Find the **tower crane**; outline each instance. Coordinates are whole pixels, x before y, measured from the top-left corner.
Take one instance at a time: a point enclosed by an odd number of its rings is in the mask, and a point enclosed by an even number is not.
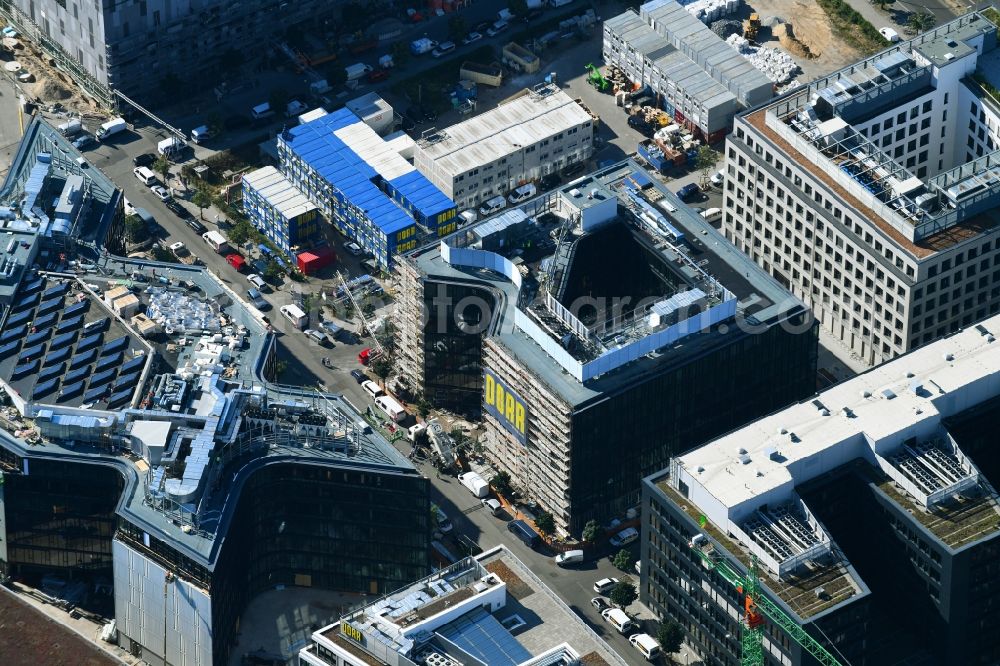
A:
[[[740,573],[725,560],[706,553],[693,542],[691,546],[710,570],[717,572],[723,578],[744,598],[744,619],[741,639],[742,657],[741,662],[742,666],[764,666],[763,632],[765,619],[769,620],[786,632],[791,638],[808,652],[823,666],[845,666],[775,604],[762,594],[758,575],[757,560],[754,556],[746,575]]]

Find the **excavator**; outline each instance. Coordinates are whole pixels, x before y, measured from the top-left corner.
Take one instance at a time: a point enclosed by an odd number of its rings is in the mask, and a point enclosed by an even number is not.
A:
[[[761,21],[758,13],[755,12],[750,14],[749,18],[744,21],[743,26],[743,37],[751,42],[755,41],[761,26]]]
[[[601,92],[609,92],[611,89],[611,85],[609,81],[603,77],[598,68],[591,64],[587,64],[585,68],[590,72],[588,79],[588,82],[596,89]]]

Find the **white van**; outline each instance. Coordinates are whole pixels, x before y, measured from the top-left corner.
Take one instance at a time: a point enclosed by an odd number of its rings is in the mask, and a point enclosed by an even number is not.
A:
[[[280,310],[281,314],[287,318],[297,329],[304,329],[308,323],[308,315],[300,308],[296,305],[290,304],[288,305],[281,306]]]
[[[712,223],[722,219],[723,213],[721,208],[713,207],[701,212],[700,214],[707,222]]]
[[[554,559],[555,563],[559,566],[567,566],[573,564],[577,564],[582,562],[584,558],[584,550],[571,550],[557,554]]]
[[[602,617],[620,633],[624,636],[637,627],[625,612],[618,608],[609,608],[602,612]]]
[[[251,109],[251,117],[256,120],[267,118],[273,116],[274,112],[271,108],[269,104],[265,102],[256,106]]]
[[[138,180],[147,186],[152,186],[158,182],[155,174],[147,167],[137,167],[133,169],[133,173]]]
[[[509,202],[512,204],[520,203],[529,199],[534,196],[537,192],[536,186],[532,183],[528,183],[519,187],[512,191],[508,197]]]
[[[661,652],[661,648],[658,642],[651,636],[645,633],[635,634],[629,637],[629,641],[648,661],[652,661],[658,658]]]
[[[407,417],[407,413],[402,405],[392,397],[387,395],[382,395],[375,398],[375,404],[393,421],[398,423]]]
[[[486,201],[480,208],[480,212],[483,217],[486,217],[502,210],[506,205],[506,199],[502,196],[498,195]]]
[[[383,395],[384,392],[378,384],[370,380],[365,380],[361,385],[362,389],[372,397],[373,399]]]

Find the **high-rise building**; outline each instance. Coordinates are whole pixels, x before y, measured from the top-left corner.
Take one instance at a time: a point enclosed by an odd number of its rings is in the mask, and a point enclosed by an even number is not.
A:
[[[503,196],[520,185],[584,161],[593,154],[595,119],[579,102],[554,85],[540,84],[492,110],[425,136],[418,142],[414,154],[414,166],[461,208],[473,207],[495,196]]]
[[[992,434],[1000,407],[1000,349],[995,337],[1000,330],[999,316],[921,348],[723,436],[672,460],[668,468],[645,479],[643,489],[641,598],[659,617],[676,619],[684,626],[690,643],[712,664],[740,664],[743,601],[741,593],[717,571],[720,563],[743,576],[756,559],[762,592],[774,611],[765,611],[764,648],[768,664],[815,664],[796,639],[793,627],[803,628],[842,664],[996,664],[1000,658],[1000,608],[994,601],[1000,549],[1000,499],[990,482],[1000,474],[1000,460]]]
[[[560,530],[577,533],[587,521],[625,512],[639,502],[639,479],[687,448],[811,392],[815,385],[816,329],[805,307],[726,241],[707,222],[659,184],[651,181],[637,164],[629,160],[603,170],[407,255],[399,262],[400,291],[398,331],[399,369],[415,390],[437,406],[484,417],[487,453],[494,466],[510,473],[516,487],[554,515]]]
[[[882,362],[1000,310],[1000,152],[1000,107],[982,86],[1000,86],[996,44],[997,27],[981,14],[971,13],[739,115],[727,142],[724,235],[811,307],[822,327],[867,365]]]
[[[235,4],[212,0],[203,2],[154,0],[124,3],[99,0],[92,2],[57,0],[10,0],[0,9],[18,28],[71,73],[80,85],[109,103],[108,89],[114,89],[143,100],[167,97],[179,87],[198,87],[194,82],[217,81],[223,69],[223,54],[232,51],[238,59],[251,55],[248,45],[272,44],[277,24],[284,30],[307,21],[314,25],[337,10],[337,3],[311,1],[290,3],[277,0],[259,0]]]

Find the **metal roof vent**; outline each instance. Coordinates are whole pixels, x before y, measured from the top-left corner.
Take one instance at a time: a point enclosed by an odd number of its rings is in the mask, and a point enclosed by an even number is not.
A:
[[[906,374],[906,378],[912,378],[915,376],[913,372],[909,372],[909,370]]]
[[[750,463],[752,458],[748,455],[744,453],[744,454],[739,454],[738,459],[741,464],[746,465]]]
[[[883,397],[887,400],[895,399],[896,395],[891,389],[887,388],[881,392]]]
[[[704,472],[705,470],[704,466],[700,465],[699,464],[696,468],[696,473],[700,474]]]
[[[779,427],[778,432],[778,434],[783,435],[787,433],[788,432],[786,428],[782,427]]]
[[[747,451],[744,447],[740,447],[737,449],[737,453],[742,455],[747,453]]]
[[[844,406],[846,407],[843,407],[841,411],[842,411],[843,415],[849,418],[854,418],[854,414],[850,407]]]
[[[866,390],[863,390],[861,394],[862,398],[870,398],[872,395],[870,391]]]
[[[944,359],[946,362],[950,362],[954,360],[954,356],[953,354],[949,352],[944,354]]]
[[[764,473],[758,468],[756,468],[755,471],[755,476],[758,477],[763,477],[764,475]]]
[[[820,412],[822,416],[828,416],[830,415],[830,411],[826,408],[823,408]]]

